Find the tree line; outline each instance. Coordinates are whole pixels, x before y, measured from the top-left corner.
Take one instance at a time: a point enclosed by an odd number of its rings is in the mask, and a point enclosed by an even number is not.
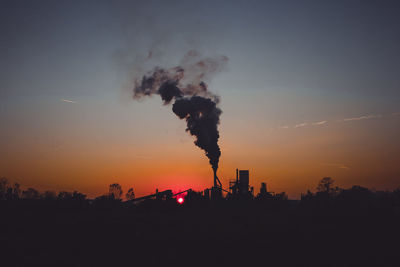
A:
[[[57,193],[53,191],[48,190],[41,192],[31,187],[27,188],[26,190],[22,190],[20,184],[16,182],[11,184],[6,177],[0,177],[0,201],[25,200],[40,200],[38,199],[47,200],[76,200],[83,201],[87,200],[87,196],[84,194],[77,191],[67,192],[69,191],[61,191]],[[108,193],[96,198],[121,201],[123,197],[123,191],[121,185],[114,183],[109,185]],[[126,200],[131,200],[135,198],[135,194],[133,188],[129,188],[125,196]]]
[[[325,177],[321,179],[316,188],[316,192],[307,191],[306,193],[301,195],[300,206],[312,210],[322,212],[333,212],[340,211],[340,213],[346,212],[349,213],[354,213],[378,211],[382,211],[386,210],[400,214],[400,187],[392,191],[373,191],[365,187],[355,185],[347,189],[341,188],[335,185],[335,181],[330,177]]]
[[[315,192],[308,191],[301,195],[300,201],[295,201],[300,208],[321,212],[338,210],[351,212],[356,211],[363,211],[367,212],[371,210],[393,209],[400,214],[400,188],[390,191],[373,191],[365,187],[357,185],[347,189],[341,188],[335,185],[335,181],[330,177],[323,177],[317,185]],[[134,189],[130,188],[126,191],[125,196],[121,185],[117,183],[110,184],[108,188],[108,193],[97,197],[92,200],[87,199],[86,195],[76,191],[71,192],[61,191],[57,193],[49,190],[42,192],[30,187],[23,191],[19,183],[10,183],[7,178],[3,177],[0,180],[0,201],[33,200],[51,201],[52,200],[68,201],[78,203],[93,203],[97,206],[109,206],[110,202],[112,207],[118,206],[124,199],[128,201],[135,199]],[[256,201],[272,202],[281,204],[290,202],[285,192],[275,194],[267,191],[265,185],[261,187],[259,194],[250,198]],[[187,203],[191,201],[198,202],[205,200],[204,196],[201,192],[189,191],[185,198]]]

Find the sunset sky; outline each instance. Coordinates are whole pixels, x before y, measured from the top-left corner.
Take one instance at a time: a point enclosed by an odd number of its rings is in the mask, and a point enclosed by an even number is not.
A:
[[[313,190],[323,176],[331,176],[341,188],[357,184],[378,190],[394,189],[400,186],[400,1],[90,1],[1,1],[0,14],[0,126],[0,176],[21,184],[23,188],[32,187],[42,190],[77,190],[91,197],[107,192],[108,185],[117,182],[126,190],[133,186],[137,197],[161,189],[185,190],[189,188],[201,190],[212,185],[212,171],[204,152],[193,144],[194,138],[185,131],[186,126],[157,95],[138,101],[132,98],[132,78],[140,72],[159,66],[167,68],[176,66],[188,51],[195,50],[206,57],[225,56],[229,58],[227,67],[208,81],[209,89],[221,97],[220,145],[222,153],[220,160],[219,177],[225,189],[234,177],[236,168],[250,170],[250,182],[258,193],[260,182],[267,182],[268,190],[275,192],[286,191],[291,198],[297,198],[308,189]]]

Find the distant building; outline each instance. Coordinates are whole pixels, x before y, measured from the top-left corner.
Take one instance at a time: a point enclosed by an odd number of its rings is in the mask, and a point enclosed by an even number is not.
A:
[[[252,187],[250,190],[249,183],[249,170],[240,170],[236,169],[236,179],[229,182],[230,196],[230,198],[251,199],[253,196]]]

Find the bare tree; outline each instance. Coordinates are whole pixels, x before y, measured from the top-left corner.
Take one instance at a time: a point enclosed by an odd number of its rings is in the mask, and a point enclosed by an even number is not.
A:
[[[122,196],[123,193],[122,188],[118,183],[114,183],[109,186],[109,195],[111,198],[120,200]]]
[[[126,194],[126,199],[129,200],[133,200],[135,198],[135,194],[133,190],[133,188],[130,188]]]
[[[336,193],[341,190],[336,186],[335,188],[333,185],[335,181],[330,177],[325,177],[321,179],[317,187],[317,191],[319,192],[326,193],[329,195],[332,195]]]
[[[14,183],[13,185],[10,184],[7,178],[3,177],[1,178],[0,179],[0,201],[1,199],[6,200],[15,200],[20,198],[21,192],[20,186],[18,183]]]

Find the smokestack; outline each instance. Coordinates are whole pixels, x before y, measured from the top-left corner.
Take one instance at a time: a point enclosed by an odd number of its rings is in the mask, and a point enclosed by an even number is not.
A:
[[[213,170],[214,176],[214,187],[222,187],[222,185],[218,177],[217,178],[216,170]]]
[[[213,171],[214,175],[214,187],[217,187],[217,182],[218,178],[216,174],[216,170]]]
[[[236,184],[238,181],[238,169],[236,169]]]

